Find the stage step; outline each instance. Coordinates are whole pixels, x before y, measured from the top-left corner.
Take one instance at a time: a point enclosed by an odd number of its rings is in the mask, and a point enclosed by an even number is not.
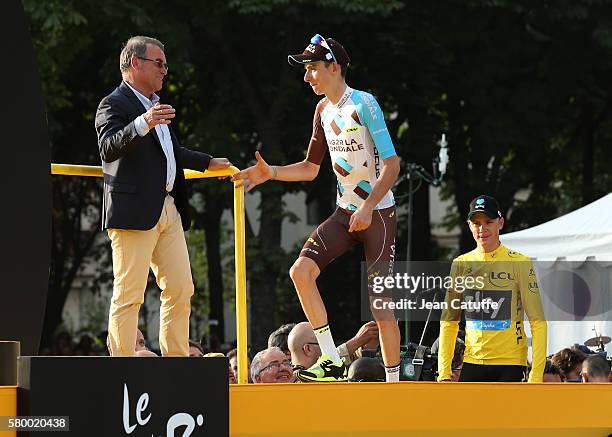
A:
[[[401,382],[395,383],[261,384],[244,386],[230,385],[230,436],[235,437],[304,437],[308,436],[327,437],[349,436],[353,437],[404,436],[512,436],[565,437],[606,436],[612,433],[612,384],[547,383],[543,384],[508,383],[460,383]]]
[[[453,383],[402,382],[392,383],[261,384],[231,385],[229,389],[229,432],[232,437],[304,437],[441,436],[465,437],[474,435],[559,437],[607,436],[612,433],[612,384],[549,383],[545,384],[501,383]],[[52,358],[37,362],[34,372],[54,371],[55,380],[38,383],[34,377],[24,386],[29,388],[30,396],[42,396],[39,403],[29,398],[30,406],[35,406],[35,414],[71,415],[69,422],[77,428],[82,423],[97,423],[96,427],[89,427],[88,436],[97,436],[96,432],[114,423],[122,430],[122,411],[127,411],[127,425],[136,425],[138,408],[164,421],[176,412],[175,405],[196,418],[199,411],[204,413],[223,398],[200,371],[211,371],[210,367],[201,368],[197,359],[143,359],[133,360],[94,358],[88,359]],[[0,387],[0,417],[17,415],[17,387]],[[214,366],[215,379],[226,377],[222,370],[227,364],[225,359],[222,366]],[[175,387],[168,386],[168,375],[164,370],[174,370]],[[108,372],[103,383],[92,383],[100,374],[100,369]],[[46,385],[52,392],[45,394],[36,388],[37,384]],[[206,435],[205,428],[196,427],[192,436]],[[149,392],[148,406],[141,399],[144,392]],[[14,433],[0,432],[0,437],[14,437]],[[162,436],[162,426],[156,426],[155,435]],[[23,389],[19,394],[21,404],[26,393]],[[49,402],[55,403],[52,411],[48,409]],[[57,372],[63,368],[64,375],[58,377]],[[70,432],[61,435],[85,435]],[[125,398],[125,386],[130,389]],[[182,371],[176,374],[177,364]]]

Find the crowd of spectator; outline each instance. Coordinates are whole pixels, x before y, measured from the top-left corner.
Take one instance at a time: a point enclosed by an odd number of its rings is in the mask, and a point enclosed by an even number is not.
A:
[[[107,333],[103,332],[97,336],[90,333],[82,333],[76,338],[66,331],[61,331],[55,336],[51,345],[42,349],[39,355],[48,356],[108,356],[106,342]]]
[[[610,362],[606,357],[600,353],[594,352],[585,346],[575,345],[569,348],[564,348],[548,358],[544,376],[551,382],[583,382],[587,383],[598,382],[612,382],[612,376]]]
[[[283,325],[271,334],[268,341],[268,348],[256,354],[250,366],[249,377],[256,383],[295,382],[289,380],[290,365],[294,370],[299,367],[308,368],[319,358],[321,352],[312,328],[308,321],[299,323]],[[544,372],[544,382],[612,382],[611,362],[600,352],[596,352],[581,344],[563,349],[548,357]],[[337,347],[339,354],[349,366],[349,382],[385,382],[385,372],[381,361],[373,357],[378,347],[378,330],[374,322],[365,323],[353,338]],[[465,345],[462,339],[457,337],[452,363],[453,381],[458,381],[463,363],[463,356]],[[435,356],[438,350],[438,340],[431,346],[431,352]],[[525,377],[526,382],[529,369],[527,367]],[[234,375],[238,369],[234,366]],[[236,356],[235,349],[232,356]]]
[[[267,348],[248,358],[248,383],[295,383],[293,372],[298,367],[309,368],[322,355],[312,327],[308,321],[283,325],[269,335]],[[582,345],[575,344],[548,356],[543,377],[543,382],[577,382],[592,383],[612,382],[611,362],[605,356]],[[385,382],[385,371],[381,361],[374,357],[379,346],[378,339],[378,329],[375,322],[366,322],[352,338],[338,346],[338,353],[349,367],[348,382]],[[42,351],[41,355],[68,356],[112,356],[112,352],[106,343],[106,332],[96,336],[86,333],[75,339],[68,332],[60,332],[56,337],[51,347]],[[238,366],[238,352],[235,348],[225,353],[207,351],[198,341],[189,340],[189,357],[207,357],[226,356],[229,361],[228,375],[230,384],[237,382]],[[161,354],[150,346],[142,332],[137,330],[135,349],[135,357],[159,357]],[[453,381],[458,381],[461,370],[465,345],[461,338],[457,337],[452,365]],[[438,340],[430,347],[434,357],[438,349]]]

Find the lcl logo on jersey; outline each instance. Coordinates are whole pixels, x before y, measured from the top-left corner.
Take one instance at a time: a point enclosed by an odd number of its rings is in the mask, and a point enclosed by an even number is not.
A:
[[[490,279],[505,280],[514,280],[514,279],[511,273],[507,272],[491,272],[490,277],[492,278]]]
[[[354,126],[356,127],[348,128],[346,130],[347,133],[356,132],[360,129],[359,128],[358,126]]]
[[[509,286],[511,281],[515,281],[513,275],[509,272],[496,272],[494,271],[489,274],[490,283],[497,287],[505,287]]]
[[[516,321],[515,324],[515,332],[517,345],[520,344],[520,343],[523,338],[522,333],[523,335],[522,325],[521,321]]]

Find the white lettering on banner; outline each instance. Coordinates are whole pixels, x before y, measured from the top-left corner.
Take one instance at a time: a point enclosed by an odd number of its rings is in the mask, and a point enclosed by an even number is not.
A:
[[[129,435],[133,432],[137,425],[136,424],[132,425],[129,424],[130,420],[129,401],[129,394],[127,384],[124,384],[123,410],[123,424],[125,433]]]
[[[166,437],[175,437],[174,433],[176,429],[182,426],[187,426],[187,427],[181,437],[189,437],[195,428],[195,422],[192,416],[186,413],[177,413],[168,420],[166,433]],[[203,421],[203,417],[200,413],[197,417],[197,424],[202,427]]]
[[[152,416],[150,413],[144,420],[142,416],[148,406],[149,400],[149,394],[145,393],[141,394],[136,404],[135,413],[137,423],[130,425],[130,417],[131,415],[128,385],[124,383],[123,410],[123,422],[124,430],[127,435],[132,434],[138,425],[145,426],[150,420]],[[204,419],[202,414],[198,414],[196,418],[187,413],[176,413],[168,419],[166,426],[166,437],[175,437],[175,431],[179,428],[184,426],[186,428],[182,435],[176,437],[189,437],[195,429],[196,423],[199,427],[203,426]]]
[[[142,419],[142,414],[146,409],[148,405],[149,397],[148,393],[143,393],[139,399],[136,408],[136,418],[139,425],[143,426],[147,424],[151,417],[151,414],[148,415],[146,419]],[[125,386],[125,390],[127,393],[127,386]]]

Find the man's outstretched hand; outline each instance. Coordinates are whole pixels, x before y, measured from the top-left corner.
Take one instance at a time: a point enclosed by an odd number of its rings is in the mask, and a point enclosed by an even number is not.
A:
[[[207,170],[211,171],[216,170],[222,170],[227,168],[231,166],[231,162],[226,158],[212,158],[208,166]]]
[[[258,163],[241,171],[233,175],[231,179],[233,181],[242,180],[236,187],[245,187],[245,192],[249,192],[256,186],[272,178],[272,168],[266,162],[258,151],[255,151],[255,157]]]
[[[170,105],[166,104],[162,104],[158,102],[144,113],[144,119],[150,129],[152,129],[158,125],[166,125],[170,124],[172,119],[176,116],[176,112],[174,108]]]

